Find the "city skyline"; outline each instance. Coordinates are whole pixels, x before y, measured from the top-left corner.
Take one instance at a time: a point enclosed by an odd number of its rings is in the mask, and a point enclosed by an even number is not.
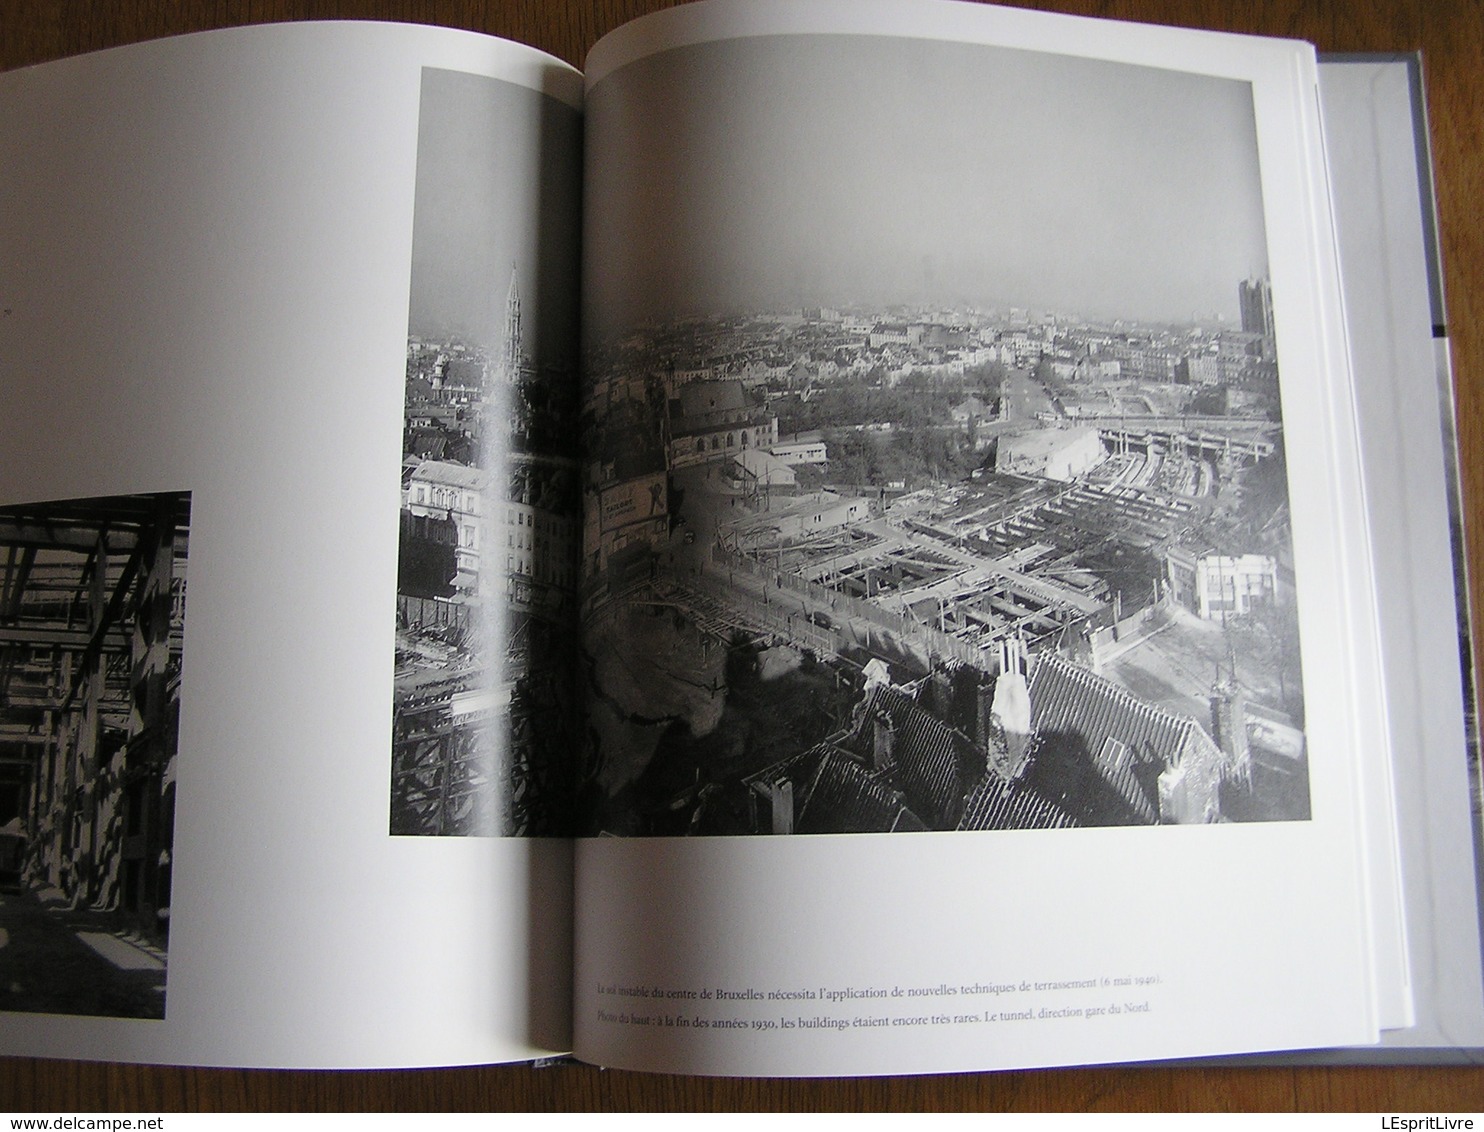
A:
[[[580,189],[580,113],[546,94],[482,75],[424,67],[418,140],[416,213],[413,240],[409,327],[411,335],[433,339],[458,337],[488,350],[501,344],[512,269],[524,300],[524,338],[535,362],[571,360],[576,339],[575,300],[579,235],[575,229]],[[511,154],[536,154],[536,159],[510,160]],[[473,145],[470,138],[492,140]]]
[[[1155,322],[1188,322],[1194,313],[1240,319],[1234,280],[1268,273],[1255,122],[1249,84],[1148,68],[977,45],[846,37],[768,37],[683,48],[630,65],[604,79],[590,94],[587,113],[602,141],[589,149],[585,330],[596,341],[639,324],[693,315],[794,306],[1019,306]],[[638,106],[666,105],[666,115],[639,114]]]

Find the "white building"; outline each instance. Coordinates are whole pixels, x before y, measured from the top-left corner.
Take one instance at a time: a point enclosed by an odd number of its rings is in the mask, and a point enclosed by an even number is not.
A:
[[[792,492],[796,486],[796,477],[792,467],[772,453],[760,449],[748,448],[737,454],[733,462],[745,490],[751,493],[770,491]]]
[[[486,477],[480,469],[447,461],[425,460],[410,474],[404,502],[408,510],[416,516],[452,520],[457,526],[456,560],[459,573],[467,576],[461,587],[472,590],[479,574],[481,497]]]
[[[1060,481],[1070,481],[1092,469],[1107,457],[1097,430],[1088,426],[1069,429],[1046,429],[1000,438],[995,470],[1015,474],[1037,476]]]
[[[579,517],[562,509],[564,499],[563,476],[577,474],[513,456],[506,499],[490,501],[493,509],[491,560],[498,566],[498,555],[503,548],[507,598],[527,603],[550,588],[571,591],[576,589],[582,530]]]
[[[1247,615],[1255,608],[1273,603],[1277,590],[1277,563],[1271,556],[1251,554],[1238,556],[1211,554],[1199,555],[1177,547],[1166,554],[1166,564],[1173,597],[1180,604],[1208,620]]]
[[[828,459],[827,446],[821,432],[814,431],[796,434],[780,440],[772,445],[769,450],[777,458],[790,465],[827,463]]]
[[[730,525],[729,529],[739,549],[745,550],[788,543],[815,535],[836,530],[870,518],[870,501],[859,497],[844,497],[828,491],[821,491],[789,500],[781,506],[775,501],[768,511],[746,517]]]

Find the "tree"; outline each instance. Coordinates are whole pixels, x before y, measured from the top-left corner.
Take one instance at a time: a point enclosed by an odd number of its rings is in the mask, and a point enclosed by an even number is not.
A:
[[[1224,629],[1235,658],[1262,672],[1276,677],[1279,706],[1302,726],[1303,705],[1298,626],[1296,608],[1292,603],[1279,604],[1274,600],[1252,605],[1249,613],[1228,619]]]
[[[1193,396],[1190,403],[1190,414],[1200,416],[1225,416],[1228,410],[1228,389],[1223,385],[1208,385],[1200,388]]]

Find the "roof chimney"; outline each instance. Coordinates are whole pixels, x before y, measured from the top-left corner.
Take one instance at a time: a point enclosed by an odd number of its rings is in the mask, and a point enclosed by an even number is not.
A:
[[[771,809],[771,832],[776,835],[793,833],[795,817],[792,781],[785,776],[769,784],[768,792]]]

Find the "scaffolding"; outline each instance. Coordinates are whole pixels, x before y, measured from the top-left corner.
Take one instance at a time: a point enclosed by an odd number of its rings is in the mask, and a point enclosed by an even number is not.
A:
[[[160,939],[168,922],[190,496],[180,492],[73,500],[0,508],[0,826],[21,839],[22,880],[28,885],[59,890],[71,907],[118,914],[120,924]]]

